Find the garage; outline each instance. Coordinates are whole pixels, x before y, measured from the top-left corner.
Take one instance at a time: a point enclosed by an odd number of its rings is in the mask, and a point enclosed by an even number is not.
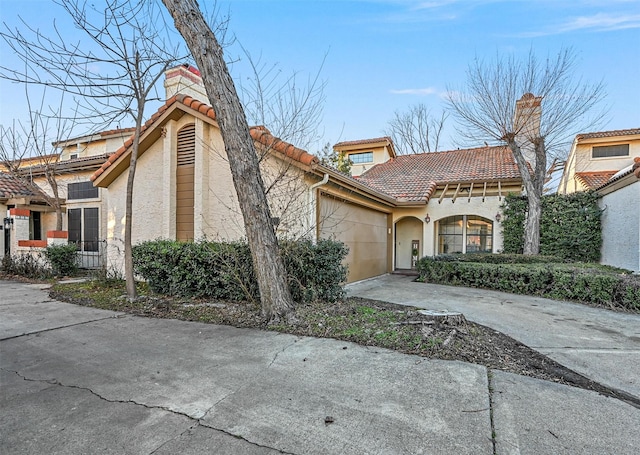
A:
[[[333,197],[323,192],[319,198],[318,218],[319,238],[332,238],[343,242],[350,248],[346,259],[349,269],[347,282],[352,282],[384,274],[389,271],[389,243],[391,224],[391,216],[384,212],[350,201]]]

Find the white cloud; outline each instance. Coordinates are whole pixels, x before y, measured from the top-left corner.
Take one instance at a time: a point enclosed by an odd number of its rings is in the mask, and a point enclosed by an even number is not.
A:
[[[406,95],[415,95],[424,96],[436,94],[439,92],[435,88],[431,87],[425,87],[427,88],[405,89],[393,89],[389,92],[393,94]]]
[[[619,30],[633,28],[640,28],[640,14],[624,15],[616,15],[601,13],[590,16],[580,16],[572,18],[551,28],[542,31],[526,32],[519,34],[520,37],[534,37],[552,35],[584,30],[595,32],[601,32]]]

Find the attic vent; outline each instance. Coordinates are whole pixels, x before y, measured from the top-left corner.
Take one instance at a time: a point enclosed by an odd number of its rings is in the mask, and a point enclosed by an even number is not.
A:
[[[78,158],[78,154],[76,153],[74,154],[70,154],[70,159],[76,159]]]
[[[195,126],[193,123],[182,128],[177,135],[177,166],[195,165]]]

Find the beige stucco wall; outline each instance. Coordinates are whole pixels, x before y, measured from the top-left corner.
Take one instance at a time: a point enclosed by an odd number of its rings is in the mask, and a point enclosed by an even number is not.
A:
[[[112,153],[118,150],[131,135],[131,133],[126,133],[120,135],[89,141],[85,138],[81,138],[74,144],[69,144],[61,149],[61,156],[60,158],[62,161],[69,160],[72,154],[77,154],[78,158],[82,158],[104,154],[108,153]]]
[[[428,205],[416,208],[396,208],[393,213],[393,220],[395,232],[394,258],[403,258],[402,253],[409,248],[414,234],[413,230],[406,231],[398,230],[398,221],[408,217],[416,218],[423,223],[420,257],[437,255],[437,232],[438,220],[451,216],[462,215],[476,215],[491,220],[493,224],[493,253],[501,252],[503,243],[502,228],[501,223],[495,220],[496,214],[500,213],[500,206],[504,199],[497,196],[487,196],[483,202],[481,197],[474,197],[470,198],[458,198],[453,203],[451,198],[444,198],[441,204],[435,197],[429,201]],[[396,263],[395,268],[405,268],[406,261],[402,260]],[[430,220],[427,224],[424,220],[428,212]]]
[[[364,148],[356,150],[351,150],[343,152],[348,156],[353,154],[360,153],[373,152],[373,161],[369,163],[355,164],[351,165],[351,175],[356,176],[360,175],[365,171],[371,168],[377,164],[385,163],[387,161],[391,158],[388,147],[384,146],[384,147],[377,146],[379,147],[374,147]]]
[[[175,239],[176,190],[175,175],[176,166],[177,132],[186,125],[195,124],[196,133],[194,201],[194,238],[227,241],[242,239],[245,234],[244,226],[222,137],[217,127],[192,116],[186,115],[177,120],[170,120],[165,125],[165,135],[159,139],[139,158],[134,185],[132,239],[134,245],[143,241],[161,238]],[[282,237],[296,237],[309,232],[309,184],[302,170],[268,155],[261,162],[265,184],[269,188],[275,178],[279,182],[270,189],[269,200],[273,216],[282,218],[277,233]],[[127,172],[114,179],[105,196],[105,230],[108,241],[109,264],[121,270],[124,244],[125,205]]]
[[[573,144],[565,166],[565,170],[558,186],[558,192],[564,194],[568,194],[580,191],[584,191],[588,189],[581,182],[576,179],[575,174],[582,172],[592,172],[618,170],[622,169],[633,164],[635,157],[640,157],[640,137],[636,136],[625,137],[590,139]],[[592,158],[592,148],[595,146],[605,146],[629,143],[629,156],[623,157]]]

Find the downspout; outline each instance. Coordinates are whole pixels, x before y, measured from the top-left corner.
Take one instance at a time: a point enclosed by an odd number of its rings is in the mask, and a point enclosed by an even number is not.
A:
[[[323,178],[321,181],[314,184],[309,187],[309,192],[311,200],[310,203],[310,225],[309,223],[310,228],[313,227],[315,234],[314,238],[312,239],[314,243],[318,240],[320,232],[319,231],[319,227],[317,223],[319,218],[319,209],[317,193],[316,189],[328,183],[329,179],[329,174],[325,173]]]

